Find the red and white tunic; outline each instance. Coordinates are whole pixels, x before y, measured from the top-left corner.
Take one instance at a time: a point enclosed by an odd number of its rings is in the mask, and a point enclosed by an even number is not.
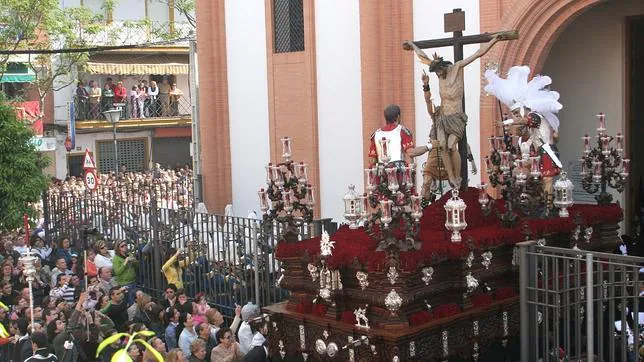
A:
[[[543,144],[549,144],[554,152],[558,152],[554,143],[553,130],[547,120],[540,114],[536,112],[531,112],[526,115],[527,123],[532,143],[541,158],[540,170],[543,177],[553,177],[559,174],[560,170],[551,157],[546,152],[543,148]]]
[[[377,159],[380,162],[384,162],[383,153],[380,141],[382,138],[389,140],[388,148],[389,162],[404,161],[404,155],[405,151],[414,146],[413,137],[411,131],[404,126],[394,123],[390,123],[379,129],[371,135],[370,144],[369,157]]]

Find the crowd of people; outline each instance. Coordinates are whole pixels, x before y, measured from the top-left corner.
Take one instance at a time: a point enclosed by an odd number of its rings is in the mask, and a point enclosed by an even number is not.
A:
[[[98,240],[84,250],[65,236],[49,245],[45,242],[43,232],[36,230],[27,243],[24,236],[13,233],[4,235],[0,244],[0,262],[2,266],[0,278],[0,322],[11,335],[0,338],[0,361],[110,361],[111,357],[126,345],[129,337],[119,338],[95,356],[100,342],[117,333],[134,333],[147,330],[154,332],[147,341],[149,348],[154,348],[167,362],[236,361],[266,361],[268,354],[266,343],[268,328],[258,306],[251,304],[236,307],[234,318],[229,326],[225,326],[224,317],[218,309],[208,304],[204,294],[198,294],[193,298],[183,289],[179,251],[169,258],[162,269],[169,282],[163,297],[157,300],[137,288],[136,284],[139,262],[133,255],[124,241],[116,241],[111,251],[106,241]],[[157,361],[155,354],[140,343],[132,343],[126,353],[135,362]],[[37,257],[31,295],[24,273],[25,265],[21,258],[29,249]]]
[[[79,177],[70,176],[64,180],[52,180],[48,193],[50,197],[65,196],[71,196],[79,198],[94,198],[100,200],[112,200],[138,206],[149,206],[153,196],[159,208],[178,209],[191,206],[193,201],[193,171],[188,167],[182,167],[178,165],[173,169],[162,169],[157,165],[153,170],[138,172],[119,172],[118,177],[113,173],[104,173],[99,175],[99,181],[95,190],[91,193],[86,187],[84,180]]]
[[[180,109],[180,102],[184,94],[173,81],[171,84],[165,76],[160,84],[153,80],[141,80],[128,90],[121,81],[114,82],[112,78],[108,77],[102,88],[97,81],[91,80],[86,84],[82,81],[78,81],[75,92],[76,120],[92,120],[99,119],[104,111],[116,108],[122,109],[122,118],[171,117],[178,116],[183,113],[187,113],[188,109]]]

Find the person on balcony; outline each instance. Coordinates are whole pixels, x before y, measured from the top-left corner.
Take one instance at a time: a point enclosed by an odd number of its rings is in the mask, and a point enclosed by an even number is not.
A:
[[[114,92],[110,84],[106,83],[103,88],[102,96],[101,101],[101,105],[102,111],[104,111],[109,110],[113,108]]]
[[[127,94],[127,90],[126,89],[123,85],[122,81],[118,81],[116,88],[114,90],[114,103],[125,103]]]
[[[102,92],[97,83],[96,84],[93,80],[89,82],[90,88],[89,96],[90,114],[90,119],[97,119],[99,115],[100,109],[100,104]]]
[[[147,106],[145,110],[148,116],[153,117],[158,117],[158,103],[157,98],[159,94],[159,89],[155,81],[151,81],[147,91],[148,98],[146,100],[146,104]]]
[[[171,115],[174,116],[179,116],[179,102],[182,95],[183,97],[183,92],[179,89],[177,87],[176,83],[171,84],[171,88],[169,93],[170,97],[170,101]]]
[[[166,118],[170,113],[170,104],[169,106],[170,100],[169,95],[171,87],[168,82],[167,78],[164,78],[162,82],[159,86],[159,101],[161,104],[161,115]]]
[[[139,113],[139,118],[143,119],[144,117],[145,119],[145,102],[147,98],[147,89],[144,85],[139,85],[138,90],[138,97],[137,101]]]
[[[84,120],[87,118],[89,109],[88,107],[89,93],[85,87],[83,81],[77,82],[76,95],[77,100],[76,119],[79,120]]]
[[[110,77],[109,76],[106,80],[106,83],[112,91],[113,92],[115,92],[116,86],[113,82],[112,78]]]
[[[137,106],[138,108],[138,90],[137,86],[132,86],[129,96],[130,106],[130,114],[131,112],[130,118],[137,118],[138,111]]]

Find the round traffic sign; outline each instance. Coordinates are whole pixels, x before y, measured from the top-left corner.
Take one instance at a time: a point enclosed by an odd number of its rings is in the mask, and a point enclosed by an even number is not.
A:
[[[95,172],[92,170],[87,170],[84,178],[86,186],[90,191],[94,191],[96,189],[97,185],[97,180]]]

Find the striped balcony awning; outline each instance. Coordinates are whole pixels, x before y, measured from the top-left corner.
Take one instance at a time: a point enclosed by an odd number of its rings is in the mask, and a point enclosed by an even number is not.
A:
[[[188,55],[178,54],[102,54],[91,56],[85,67],[85,72],[93,74],[120,75],[125,75],[174,74],[188,74],[189,70],[188,59]]]
[[[33,74],[16,74],[6,73],[1,75],[0,76],[0,83],[29,83],[34,81],[35,79],[35,75]]]

